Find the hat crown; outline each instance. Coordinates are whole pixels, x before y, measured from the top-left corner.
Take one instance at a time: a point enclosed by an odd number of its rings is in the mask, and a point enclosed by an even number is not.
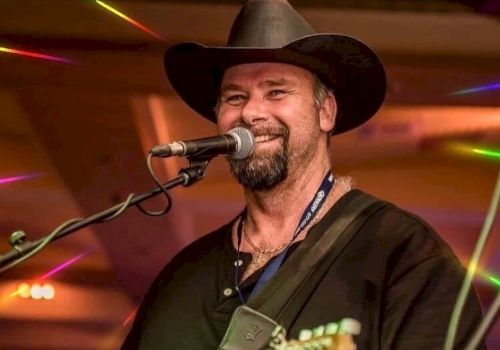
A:
[[[298,39],[316,33],[310,24],[285,0],[248,0],[237,15],[230,32],[227,46],[234,47],[271,48],[280,48]]]
[[[217,118],[214,111],[220,92],[220,85],[224,73],[228,68],[236,65],[260,62],[274,62],[298,66],[315,74],[327,86],[333,90],[337,104],[336,126],[332,134],[338,134],[357,127],[373,116],[383,102],[386,89],[386,78],[382,63],[370,48],[358,40],[346,35],[329,33],[317,34],[304,18],[296,12],[286,0],[247,0],[236,17],[230,33],[227,46],[208,46],[197,43],[180,43],[169,47],[165,55],[165,69],[173,88],[188,105],[207,119],[216,122]]]

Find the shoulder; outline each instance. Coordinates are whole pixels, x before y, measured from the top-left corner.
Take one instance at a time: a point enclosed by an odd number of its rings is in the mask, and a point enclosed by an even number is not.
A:
[[[391,203],[386,203],[388,204],[372,217],[366,224],[372,229],[378,240],[389,248],[397,249],[412,250],[417,250],[422,257],[443,256],[453,255],[451,248],[439,235],[431,225],[422,218]]]
[[[439,235],[430,224],[420,217],[391,203],[387,203],[367,221],[362,229],[367,248],[365,252],[369,258],[364,267],[365,275],[381,287],[381,304],[383,308],[382,349],[403,349],[438,348],[445,337],[446,328],[442,324],[447,324],[449,316],[453,310],[458,292],[461,287],[466,271],[450,247]],[[481,311],[475,293],[470,293],[461,318],[460,330],[457,339],[458,349],[462,346],[481,318]]]
[[[449,245],[436,231],[429,223],[417,215],[399,207],[392,203],[384,201],[385,205],[367,220],[360,231],[365,237],[376,256],[383,261],[391,277],[397,279],[402,275],[420,266],[426,266],[431,269],[448,268],[455,271],[460,276],[463,272],[463,267]]]
[[[366,240],[375,240],[386,248],[391,250],[401,246],[417,246],[427,254],[436,255],[449,253],[450,249],[443,239],[439,236],[431,225],[422,218],[417,215],[399,207],[392,203],[378,198],[359,190],[352,190],[340,200],[344,203],[340,205],[344,207],[361,199],[374,200],[379,204],[376,210],[373,210],[361,227],[360,232]]]

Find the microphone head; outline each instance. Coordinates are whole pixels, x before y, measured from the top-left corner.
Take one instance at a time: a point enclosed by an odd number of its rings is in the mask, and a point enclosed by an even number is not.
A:
[[[245,128],[241,127],[237,127],[232,129],[227,133],[233,136],[238,144],[236,150],[232,153],[230,155],[231,158],[238,160],[244,159],[248,157],[253,153],[255,145],[255,140],[254,136],[251,131]]]

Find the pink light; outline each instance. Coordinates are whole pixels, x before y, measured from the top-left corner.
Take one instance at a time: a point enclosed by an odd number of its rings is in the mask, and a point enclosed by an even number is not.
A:
[[[37,281],[41,281],[50,277],[56,273],[68,267],[77,261],[84,257],[90,253],[90,251],[87,251],[64,262],[54,268],[37,279]]]
[[[63,269],[68,267],[87,255],[92,252],[89,250],[74,257],[68,260],[57,266],[37,279],[33,280],[35,282],[41,282],[46,279],[52,276]],[[26,291],[21,287],[18,286],[17,290],[10,294],[0,298],[0,305],[8,302],[12,300],[12,298],[17,296]]]
[[[39,173],[36,173],[32,174],[22,175],[10,177],[0,178],[0,184],[5,184],[18,181],[27,179],[39,176],[42,175]]]
[[[123,326],[125,326],[134,319],[136,314],[138,310],[138,308],[135,308],[127,317],[123,323]]]
[[[147,33],[164,42],[166,42],[165,38],[164,38],[159,34],[148,28],[142,24],[135,20],[127,16],[121,12],[115,9],[102,1],[96,0],[96,3],[103,7],[114,14],[127,21],[141,30]]]
[[[78,62],[64,58],[55,56],[38,53],[34,52],[21,50],[5,48],[6,47],[0,47],[0,52],[3,52],[15,54],[28,57],[41,59],[60,62],[65,63],[69,63],[74,64],[78,63]]]

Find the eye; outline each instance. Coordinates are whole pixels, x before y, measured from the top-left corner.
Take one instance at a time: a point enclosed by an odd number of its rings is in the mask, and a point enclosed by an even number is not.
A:
[[[233,94],[235,95],[230,95],[225,98],[225,102],[231,105],[237,105],[244,101],[245,100],[245,96],[241,94]]]
[[[278,98],[282,97],[287,94],[287,91],[282,89],[273,89],[268,92],[267,95],[272,98]]]

